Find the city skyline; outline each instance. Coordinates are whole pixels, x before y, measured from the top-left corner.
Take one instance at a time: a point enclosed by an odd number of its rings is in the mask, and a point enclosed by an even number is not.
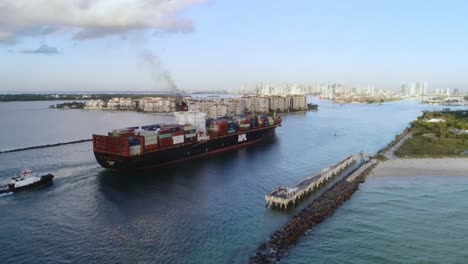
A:
[[[421,80],[429,83],[429,90],[444,89],[467,91],[468,81],[464,76],[468,54],[464,47],[468,40],[461,32],[468,23],[463,11],[468,4],[461,1],[451,1],[442,3],[422,1],[381,3],[370,1],[355,1],[347,3],[326,1],[274,3],[263,1],[250,2],[244,1],[229,2],[215,1],[102,1],[64,1],[57,3],[38,1],[3,1],[0,11],[0,92],[80,91],[169,91],[173,87],[189,91],[239,89],[243,86],[253,87],[260,82],[275,84],[284,83],[344,83],[350,87],[372,85],[379,89],[399,91],[403,83]],[[75,20],[69,19],[65,14],[73,15]],[[23,4],[31,8],[20,9]]]

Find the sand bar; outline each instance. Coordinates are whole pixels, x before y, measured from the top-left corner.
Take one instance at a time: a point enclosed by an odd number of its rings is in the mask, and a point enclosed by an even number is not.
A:
[[[375,176],[468,176],[468,158],[422,158],[420,159],[394,159],[379,163],[370,175]]]

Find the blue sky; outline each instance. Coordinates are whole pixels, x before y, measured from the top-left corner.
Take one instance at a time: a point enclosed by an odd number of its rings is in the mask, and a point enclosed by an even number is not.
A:
[[[468,88],[468,15],[468,4],[464,1],[384,1],[246,1],[210,1],[202,3],[185,0],[183,6],[173,16],[190,21],[193,25],[192,31],[175,32],[158,24],[148,25],[130,32],[126,31],[115,35],[106,35],[85,39],[75,39],[76,27],[60,24],[61,29],[49,34],[39,35],[19,33],[9,28],[15,34],[15,44],[8,41],[0,45],[0,91],[99,91],[112,90],[159,91],[169,89],[163,78],[153,78],[152,71],[167,71],[179,87],[184,90],[237,89],[244,85],[251,87],[260,82],[272,84],[293,83],[314,84],[320,82],[341,82],[349,86],[374,84],[378,88],[399,89],[403,82],[418,81],[427,81],[430,89],[441,88]],[[145,63],[141,54],[151,52],[160,62],[158,69]],[[21,21],[29,18],[27,12],[18,16],[18,23],[14,25],[16,30]],[[27,26],[46,26],[39,22]],[[0,38],[3,25],[0,19]]]

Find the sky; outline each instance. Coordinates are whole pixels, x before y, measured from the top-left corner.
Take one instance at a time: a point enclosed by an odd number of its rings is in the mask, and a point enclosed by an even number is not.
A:
[[[259,83],[275,85],[300,83],[310,85],[318,83],[342,83],[349,87],[374,84],[377,88],[398,90],[404,82],[426,81],[430,89],[457,88],[468,92],[468,1],[408,1],[326,0],[322,1],[204,0],[0,0],[0,92],[79,91],[167,91],[176,87],[188,91],[238,89],[243,86],[252,87]]]

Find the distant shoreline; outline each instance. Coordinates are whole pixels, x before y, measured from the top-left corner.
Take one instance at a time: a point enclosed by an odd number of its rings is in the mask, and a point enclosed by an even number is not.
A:
[[[288,112],[284,112],[276,113],[276,115],[281,116],[283,116],[291,114],[299,114],[309,112],[316,112],[319,110],[317,109],[309,109],[305,110],[295,111]]]
[[[26,94],[0,94],[0,102],[24,102],[47,101],[61,101],[84,100],[109,100],[114,97],[123,97],[128,98],[139,99],[148,96],[171,97],[175,95],[172,93],[148,94],[143,94],[137,93],[133,94],[117,93],[99,93],[87,94],[83,93],[73,94],[61,94],[47,93],[43,94],[35,93],[28,93]]]
[[[384,103],[398,101],[403,100],[403,98],[398,97],[386,98],[382,98],[378,97],[380,98],[362,98],[346,99],[342,98],[330,100],[332,102],[336,104],[382,104]]]

